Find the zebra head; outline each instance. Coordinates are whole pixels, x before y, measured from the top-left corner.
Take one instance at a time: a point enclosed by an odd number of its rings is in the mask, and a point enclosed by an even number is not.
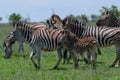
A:
[[[6,39],[3,44],[4,52],[5,52],[4,57],[6,59],[10,58],[10,57],[12,53],[12,46],[15,42],[12,37],[13,37],[12,34],[12,32],[11,32]]]
[[[101,26],[114,27],[113,25],[118,22],[117,18],[116,17],[113,13],[112,11],[105,11],[104,15],[102,16],[101,17],[98,21],[97,19],[96,25],[99,26]]]
[[[68,46],[69,46],[75,42],[76,42],[77,39],[75,34],[73,33],[68,29],[63,29],[65,30],[61,31],[61,33],[63,37],[60,42],[63,44],[67,45]]]
[[[51,19],[47,20],[47,22],[49,26],[50,29],[62,29],[63,27],[62,23],[62,19],[57,15],[53,14],[50,18]]]

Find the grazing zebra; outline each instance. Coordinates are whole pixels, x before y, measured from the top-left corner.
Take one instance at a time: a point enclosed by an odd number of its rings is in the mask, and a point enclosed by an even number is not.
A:
[[[60,29],[63,28],[62,19],[57,15],[53,14],[50,18],[51,19],[47,20],[47,22],[51,28],[54,28],[52,29],[56,28]],[[71,18],[69,18],[69,20],[73,22],[75,20],[76,24],[77,23],[81,23],[81,20],[77,19],[76,20],[74,19],[74,20]],[[66,61],[64,61],[68,63],[70,58],[72,57],[70,55],[68,59],[67,56],[66,58],[67,54],[65,54]],[[100,54],[101,56],[101,52],[99,48],[97,47],[98,54]],[[86,25],[82,23],[82,26],[84,26]],[[88,57],[89,58],[90,58],[89,54]],[[78,37],[79,37],[79,36],[78,35]],[[73,21],[72,21],[72,20],[73,20]]]
[[[57,60],[55,67],[54,65],[53,69],[57,68],[61,60],[61,55],[62,57],[61,51],[63,46],[62,45],[60,42],[60,40],[64,37],[61,35],[61,31],[63,30],[55,29],[49,30],[45,30],[33,27],[30,26],[30,25],[19,22],[16,22],[14,25],[13,23],[14,29],[11,36],[10,41],[14,42],[13,43],[18,40],[18,39],[23,38],[26,43],[30,44],[30,45],[32,48],[33,49],[30,55],[30,58],[32,62],[36,68],[36,69],[40,69],[41,52],[41,50],[50,51],[56,50],[57,48],[58,56],[58,62]],[[5,51],[4,59],[5,57],[6,59],[10,57],[11,55],[10,47],[8,45],[8,47]],[[78,66],[78,62],[76,57],[73,52],[72,54],[71,52],[71,54],[73,58],[74,63],[74,67],[77,68]],[[38,63],[35,63],[34,58],[33,58],[36,53],[37,57]]]
[[[117,17],[110,11],[105,11],[104,15],[102,16],[101,17],[96,23],[97,26],[101,26],[102,28],[102,26],[111,27],[120,27],[120,23]]]
[[[115,67],[116,64],[118,64],[116,63],[120,61],[120,29],[118,28],[112,28],[110,27],[106,28],[91,26],[82,26],[82,23],[76,23],[76,20],[73,19],[72,21],[70,20],[68,19],[70,18],[65,18],[63,21],[63,23],[64,27],[68,28],[70,31],[74,33],[81,38],[90,37],[95,37],[98,41],[98,46],[101,47],[106,47],[111,45],[115,45],[116,49],[116,57],[114,61],[110,66],[111,67]]]
[[[87,63],[89,63],[89,62],[85,57],[83,54],[85,54],[83,53],[87,51],[91,56],[92,54],[93,60],[93,69],[95,69],[96,65],[96,60],[97,56],[96,52],[97,44],[98,43],[95,37],[90,37],[79,39],[81,38],[79,38],[73,33],[67,29],[64,30],[62,35],[65,36],[61,41],[61,43],[63,43],[66,47],[68,51],[69,49],[69,52],[73,52],[77,54],[78,53],[82,56],[83,60]]]
[[[23,45],[24,39],[21,38],[17,40],[18,44],[19,44],[18,49],[18,53],[19,55],[20,51],[22,51],[23,57],[24,59],[25,57],[24,50],[24,46]],[[30,25],[31,27],[43,29],[48,29],[46,25],[42,23],[33,23],[31,24],[27,24]],[[10,42],[12,41],[9,41],[11,36],[12,36],[12,32],[10,32],[4,42],[4,46],[10,46],[12,44]]]

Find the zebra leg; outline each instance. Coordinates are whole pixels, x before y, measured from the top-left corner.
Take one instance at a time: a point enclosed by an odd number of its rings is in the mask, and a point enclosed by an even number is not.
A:
[[[21,44],[19,42],[18,51],[18,56],[19,56],[21,48]]]
[[[63,49],[63,64],[67,64],[66,63],[68,64],[69,63],[68,54],[67,56],[67,51],[64,47]]]
[[[91,54],[93,58],[92,62],[93,66],[93,69],[96,69],[96,65],[97,57],[97,53],[93,53]]]
[[[24,49],[23,42],[21,41],[19,42],[17,43],[19,43],[18,52],[18,57],[20,52],[22,49],[23,58],[25,58]]]
[[[24,50],[24,46],[22,41],[21,43],[21,48],[23,56],[24,59],[25,57]]]
[[[80,53],[80,54],[82,58],[85,62],[87,64],[91,63],[89,61],[91,60],[86,59],[84,55],[84,53]],[[91,53],[87,53],[87,55],[89,54]],[[90,54],[90,56],[91,56],[91,55]]]
[[[96,69],[96,65],[97,57],[96,49],[90,49],[88,52],[91,54],[92,60],[93,69]]]
[[[36,48],[37,56],[38,64],[37,69],[39,70],[40,69],[40,65],[41,55],[41,51],[39,47]]]
[[[69,50],[70,54],[72,57],[74,64],[74,68],[77,69],[79,65],[78,64],[77,53],[73,50]]]
[[[34,49],[33,50],[30,55],[30,58],[32,62],[36,69],[37,69],[37,65],[34,60],[33,58],[36,52]]]
[[[101,55],[101,51],[100,51],[99,47],[97,47],[97,51],[99,55]]]
[[[62,58],[62,49],[60,47],[58,50],[57,48],[58,58],[56,65],[52,68],[54,69],[58,68],[59,65]]]
[[[87,52],[87,58],[89,59],[87,59],[90,63],[91,59],[91,56],[89,52]]]
[[[116,57],[114,61],[109,67],[115,67],[115,66],[119,60],[120,58],[120,45],[116,44],[118,45],[115,45],[116,49]]]
[[[40,69],[40,64],[41,54],[40,50],[41,51],[39,47],[35,47],[34,49],[33,47],[33,50],[30,55],[30,58],[32,62],[36,69]],[[36,64],[33,58],[36,53],[37,53],[37,55],[38,65]]]

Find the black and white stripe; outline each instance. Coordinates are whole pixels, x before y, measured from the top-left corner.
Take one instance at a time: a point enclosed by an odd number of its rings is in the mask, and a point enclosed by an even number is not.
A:
[[[22,51],[23,57],[24,58],[25,57],[24,50],[24,44],[23,46],[24,39],[20,38],[17,40],[19,46],[18,47],[18,53],[19,55],[20,51]],[[36,28],[44,29],[48,29],[47,26],[43,23],[34,23],[30,24],[27,24],[30,26]],[[12,36],[12,32],[10,32],[4,42],[4,51],[6,47],[11,45],[12,44],[12,40],[11,42],[10,39]],[[11,49],[11,51],[12,51],[12,50]]]
[[[63,25],[62,20],[58,15],[54,14],[49,18],[51,19],[47,20],[48,25],[52,28],[54,29],[58,28],[56,29],[61,29],[62,28],[63,30]],[[70,22],[74,22],[75,20],[76,24],[77,24],[82,22],[83,23],[79,25],[84,26],[87,24],[84,24],[81,20],[77,19],[73,19],[69,17],[68,17]],[[67,57],[67,53],[65,53],[64,57],[66,58],[64,62],[66,63],[67,62],[68,63],[70,58],[72,57],[70,55],[68,59]],[[98,54],[102,55],[101,54],[101,52],[99,48],[97,47]],[[79,33],[79,30],[78,32],[79,36],[78,34],[77,36],[80,37],[79,35],[80,35],[82,34],[80,34]],[[77,32],[77,29],[76,30]]]
[[[101,47],[106,47],[111,45],[115,45],[116,49],[116,57],[113,63],[110,67],[114,67],[119,60],[120,62],[120,29],[118,28],[109,28],[111,27],[105,28],[92,26],[88,26],[82,25],[82,23],[75,22],[77,21],[74,19],[72,21],[68,19],[70,18],[65,18],[63,21],[63,23],[64,27],[68,28],[70,31],[74,33],[81,38],[90,37],[95,37],[98,41],[98,46]]]
[[[31,60],[36,68],[39,69],[40,69],[40,64],[41,54],[41,50],[43,50],[52,51],[57,49],[58,53],[58,60],[55,66],[53,67],[56,68],[57,68],[61,60],[62,56],[61,51],[63,47],[61,43],[60,44],[60,40],[64,37],[61,34],[61,30],[57,29],[48,30],[38,29],[40,28],[31,27],[30,25],[19,22],[18,22],[14,24],[14,28],[13,33],[11,39],[11,40],[15,40],[13,42],[18,40],[19,39],[23,38],[25,42],[27,42],[31,46],[33,50],[30,55]],[[37,54],[38,64],[36,64],[33,58],[35,54]],[[77,63],[75,64],[74,64],[76,68],[78,66],[77,62],[77,58],[73,56],[74,63]],[[10,56],[10,55],[6,53],[4,57],[7,58],[11,57]]]

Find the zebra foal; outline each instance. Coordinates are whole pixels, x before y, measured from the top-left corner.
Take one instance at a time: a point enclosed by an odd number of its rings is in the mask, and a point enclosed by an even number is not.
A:
[[[97,68],[96,67],[96,65],[97,53],[96,55],[97,42],[96,38],[92,37],[88,37],[84,38],[81,39],[76,36],[75,34],[70,31],[66,29],[67,30],[64,30],[62,35],[65,37],[61,40],[61,41],[69,51],[69,52],[73,53],[71,52],[78,54],[78,53],[82,56],[83,60],[87,63],[89,63],[89,60],[86,59],[84,55],[85,52],[88,52],[91,56],[92,54],[93,61],[92,59],[93,65],[93,69]]]
[[[14,29],[12,35],[10,39],[10,41],[14,42],[18,40],[19,38],[23,38],[26,43],[30,44],[30,45],[32,48],[33,49],[30,55],[30,58],[32,62],[36,68],[36,69],[40,69],[41,52],[41,50],[50,51],[57,50],[58,54],[58,59],[54,67],[52,68],[55,69],[58,67],[58,66],[61,60],[62,56],[61,51],[63,47],[61,43],[60,44],[60,40],[64,37],[61,34],[61,30],[57,29],[47,30],[40,29],[32,27],[26,24],[20,23],[22,22],[18,22],[13,25],[14,27]],[[74,56],[74,52],[73,54],[71,54],[73,58],[74,63],[74,67],[77,68],[78,66],[78,64],[76,56]],[[9,49],[6,49],[5,53],[4,58],[9,58],[11,56],[11,52],[9,52]],[[35,62],[33,56],[34,58],[35,53],[37,56],[37,63]]]

